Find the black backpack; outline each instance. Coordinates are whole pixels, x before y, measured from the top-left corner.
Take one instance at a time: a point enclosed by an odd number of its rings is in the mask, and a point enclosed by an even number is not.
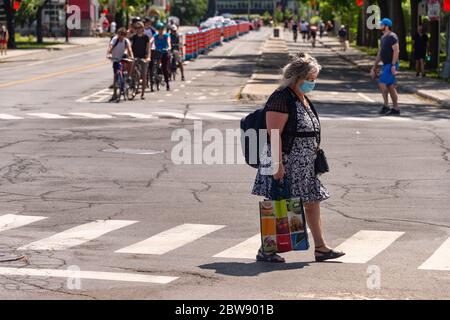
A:
[[[241,119],[240,123],[241,135],[241,147],[246,163],[250,166],[257,169],[260,165],[260,156],[266,141],[270,141],[268,139],[266,120],[266,108],[264,107],[256,110]],[[318,133],[312,132],[283,132],[282,136],[286,134],[292,135],[303,138],[308,137],[316,137]],[[291,93],[292,100],[291,103],[289,116],[291,116],[292,112],[296,112],[296,101]],[[320,122],[317,112],[309,101],[312,111]],[[320,132],[319,134],[319,142],[320,140]],[[264,137],[264,132],[267,136]],[[249,129],[250,133],[247,133]],[[264,130],[266,131],[259,131]]]

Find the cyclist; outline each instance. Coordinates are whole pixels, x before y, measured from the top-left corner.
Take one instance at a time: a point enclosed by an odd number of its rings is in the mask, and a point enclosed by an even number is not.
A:
[[[154,33],[156,33],[156,29],[152,27],[152,19],[151,19],[147,17],[144,20],[144,34],[148,36],[151,41],[153,38]]]
[[[177,32],[177,27],[174,23],[171,27],[170,32],[170,37],[172,49],[172,54],[175,60],[175,62],[180,70],[181,74],[181,80],[184,81],[185,79],[184,74],[184,70],[183,65],[180,54],[181,53],[180,46],[180,36]]]
[[[135,27],[137,23],[141,21],[140,17],[134,17],[129,24],[129,27],[127,31],[127,38],[129,38],[129,39],[136,34],[136,32]]]
[[[128,31],[124,28],[119,28],[117,35],[113,37],[108,47],[107,52],[107,58],[113,59],[113,81],[115,81],[116,72],[120,69],[120,60],[126,57],[125,52],[127,52],[129,57],[132,59],[134,58],[130,42],[126,37]],[[118,97],[114,97],[112,99],[114,100]]]
[[[136,34],[131,37],[132,48],[133,54],[136,59],[135,62],[140,70],[142,82],[142,87],[141,98],[143,101],[146,87],[147,79],[147,74],[148,66],[150,51],[150,40],[148,36],[144,34],[144,24],[140,21],[135,24],[135,28]]]
[[[154,42],[155,50],[158,54],[155,56],[161,57],[163,76],[164,74],[164,79],[166,83],[166,89],[170,91],[169,80],[169,52],[171,49],[171,45],[170,38],[169,34],[164,32],[164,23],[158,22],[155,27],[156,27],[157,33],[154,34]],[[151,63],[152,67],[155,63],[159,65],[159,61],[156,61],[155,57],[152,53]],[[150,77],[151,81],[151,89],[153,92],[153,77],[154,76]]]

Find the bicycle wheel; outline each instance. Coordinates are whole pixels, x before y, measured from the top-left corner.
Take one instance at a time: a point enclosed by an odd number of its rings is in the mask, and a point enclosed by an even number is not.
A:
[[[111,100],[112,101],[116,101],[117,103],[120,98],[120,85],[121,79],[120,72],[116,72],[116,75],[114,80],[113,89],[113,96]]]
[[[129,77],[127,83],[128,81],[127,96],[128,100],[133,100],[137,94],[139,90],[140,84],[140,76],[141,78],[140,71],[139,73],[136,69],[132,77]]]

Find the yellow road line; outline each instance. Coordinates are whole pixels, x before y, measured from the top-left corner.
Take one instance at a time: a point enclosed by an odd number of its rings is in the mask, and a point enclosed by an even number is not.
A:
[[[25,83],[41,80],[59,76],[71,73],[79,72],[100,66],[101,66],[111,62],[108,61],[103,61],[105,62],[91,64],[83,66],[71,68],[56,72],[42,75],[26,79],[18,80],[4,83],[0,83],[0,88],[3,88],[12,86]]]

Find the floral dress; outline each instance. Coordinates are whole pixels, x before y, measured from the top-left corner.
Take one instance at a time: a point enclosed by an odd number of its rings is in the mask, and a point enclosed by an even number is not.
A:
[[[304,203],[318,202],[326,200],[330,197],[328,191],[320,182],[315,173],[314,165],[316,157],[317,142],[315,137],[296,137],[292,148],[290,154],[283,153],[282,159],[285,169],[285,176],[289,183],[291,197],[300,197]],[[272,175],[263,174],[263,172],[267,172],[270,167],[272,162],[271,155],[270,142],[264,146],[261,156],[261,164],[258,170],[252,192],[252,194],[262,196],[271,200],[271,195]],[[304,107],[299,100],[296,101],[297,113],[297,132],[311,132],[320,129],[319,121],[309,107]],[[269,106],[268,111],[271,111]]]

